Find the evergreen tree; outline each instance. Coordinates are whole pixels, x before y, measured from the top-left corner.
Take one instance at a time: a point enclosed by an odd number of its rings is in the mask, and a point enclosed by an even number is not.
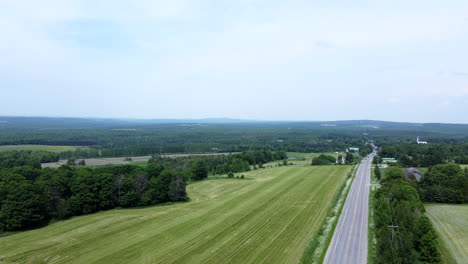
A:
[[[192,179],[195,180],[200,180],[204,179],[208,177],[208,169],[204,162],[200,161],[196,161],[192,166]]]
[[[375,175],[378,181],[379,180],[380,182],[381,178],[381,172],[379,167],[377,166],[379,165],[375,165],[374,172]]]

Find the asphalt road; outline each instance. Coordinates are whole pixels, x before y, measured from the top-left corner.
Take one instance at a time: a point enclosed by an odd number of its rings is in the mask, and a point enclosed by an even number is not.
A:
[[[363,160],[358,169],[347,198],[341,215],[333,236],[332,240],[326,254],[324,264],[356,264],[367,263],[368,237],[368,212],[369,198],[370,172],[373,155],[372,153],[368,158]]]

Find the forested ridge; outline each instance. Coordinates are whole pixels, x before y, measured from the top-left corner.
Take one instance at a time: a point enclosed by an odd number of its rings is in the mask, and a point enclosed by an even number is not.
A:
[[[218,123],[207,120],[132,120],[106,119],[53,118],[13,117],[0,117],[0,145],[35,144],[73,146],[80,146],[79,150],[61,153],[61,158],[121,157],[175,153],[238,152],[250,150],[262,150],[304,152],[327,152],[342,151],[350,146],[362,147],[371,139],[383,145],[414,143],[417,135],[434,144],[462,144],[468,142],[468,125],[444,124],[418,124],[375,121],[294,122],[233,122],[221,119]]]

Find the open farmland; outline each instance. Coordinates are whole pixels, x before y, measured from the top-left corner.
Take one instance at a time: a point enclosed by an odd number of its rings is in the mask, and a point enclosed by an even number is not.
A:
[[[12,151],[16,150],[18,151],[22,150],[39,151],[46,151],[58,153],[63,152],[76,150],[78,148],[75,146],[61,146],[41,145],[3,145],[1,146],[0,147],[0,152],[5,151]]]
[[[308,243],[319,228],[338,188],[344,181],[351,166],[291,166],[259,170],[243,173],[248,179],[211,179],[189,185],[187,189],[191,202],[143,208],[111,210],[55,223],[40,229],[19,233],[0,238],[0,262],[9,263],[217,263],[298,263]]]
[[[84,159],[87,166],[95,166],[114,165],[137,164],[146,164],[151,157],[152,156],[136,156],[131,158],[130,156],[131,160],[126,160],[126,157],[101,158],[90,158]],[[162,157],[173,158],[195,156],[202,156],[225,155],[234,154],[238,152],[231,153],[211,153],[189,154],[169,154],[159,155]],[[42,168],[57,168],[62,165],[67,163],[67,160],[62,159],[57,162],[43,163],[41,164]],[[77,159],[80,160],[82,159]]]
[[[328,155],[332,156],[336,158],[340,155],[344,156],[347,153],[310,153],[292,152],[288,152],[287,155],[289,159],[288,162],[291,162],[295,165],[310,165],[313,158],[320,156],[322,154]]]
[[[427,204],[425,206],[428,216],[431,220],[434,226],[438,232],[441,239],[441,250],[442,258],[444,263],[455,263],[464,264],[468,263],[468,205],[440,204]]]

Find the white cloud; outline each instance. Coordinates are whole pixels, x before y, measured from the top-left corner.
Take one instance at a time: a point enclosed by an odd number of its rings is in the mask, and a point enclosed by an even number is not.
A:
[[[437,8],[424,8],[414,3],[404,3],[405,9],[387,8],[314,8],[309,1],[272,1],[212,2],[196,3],[186,0],[162,1],[139,0],[130,2],[102,1],[62,1],[56,0],[36,1],[5,0],[0,3],[0,86],[12,85],[24,93],[33,87],[49,94],[65,89],[86,92],[113,99],[109,101],[129,107],[131,102],[142,101],[132,115],[138,116],[151,110],[169,115],[171,110],[182,117],[188,108],[197,110],[188,112],[194,115],[209,115],[213,105],[226,116],[253,113],[272,119],[284,113],[277,110],[277,105],[286,104],[302,115],[299,119],[308,119],[309,114],[329,105],[348,106],[348,102],[361,99],[362,93],[397,105],[406,97],[412,98],[414,108],[427,109],[423,100],[445,100],[452,102],[453,98],[467,96],[468,79],[456,74],[466,68],[468,37],[466,15],[468,11],[466,4],[457,9]],[[248,102],[242,110],[223,109],[225,97]],[[110,37],[98,40],[88,31],[98,26]],[[99,108],[99,100],[82,95],[82,99],[90,101],[88,112]],[[358,118],[366,113],[366,109],[349,110],[349,118]],[[21,101],[0,107],[0,113],[17,106],[27,109]],[[332,110],[330,115],[336,115],[335,119],[345,119],[341,110]],[[204,107],[193,107],[192,101],[206,103]],[[13,98],[21,98],[14,89],[8,93]],[[256,107],[255,99],[264,97],[262,103]],[[61,96],[46,98],[49,103]],[[172,110],[175,103],[180,104],[179,110]],[[118,41],[128,42],[120,49]],[[327,1],[320,6],[334,6]],[[402,119],[409,117],[400,113]]]

